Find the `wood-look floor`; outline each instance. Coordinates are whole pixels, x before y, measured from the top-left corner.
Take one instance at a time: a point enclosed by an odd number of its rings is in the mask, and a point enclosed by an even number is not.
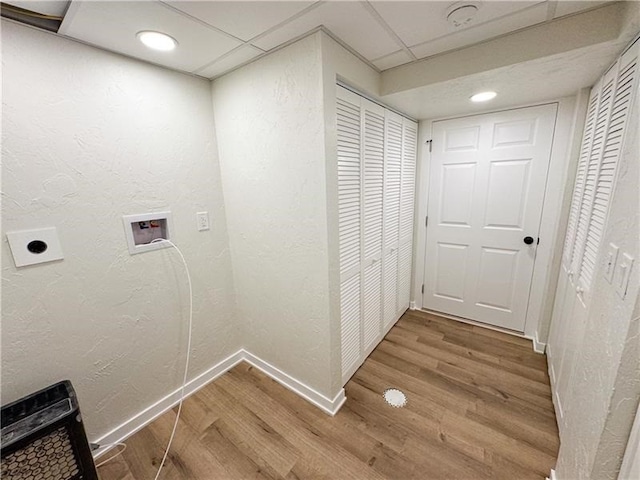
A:
[[[244,362],[186,400],[174,443],[160,479],[251,479],[255,478],[316,479],[543,479],[555,464],[559,441],[544,356],[533,353],[530,341],[419,312],[406,312],[346,386],[347,402],[336,416],[332,418]],[[127,440],[128,447],[124,454],[99,469],[101,480],[153,479],[176,414],[172,410]],[[394,408],[383,402],[382,391],[390,387],[402,389],[409,399],[405,408]]]

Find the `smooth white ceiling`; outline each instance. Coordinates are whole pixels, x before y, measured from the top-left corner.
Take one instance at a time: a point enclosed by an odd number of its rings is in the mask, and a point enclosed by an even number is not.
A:
[[[61,34],[104,48],[172,68],[210,78],[214,78],[322,25],[380,71],[423,58],[470,45],[526,27],[598,6],[602,1],[471,1],[479,5],[478,15],[468,27],[456,29],[446,21],[446,11],[455,1],[244,1],[143,1],[133,2],[73,0],[60,29]],[[157,30],[170,34],[180,43],[173,52],[154,52],[142,46],[134,35],[141,30]]]

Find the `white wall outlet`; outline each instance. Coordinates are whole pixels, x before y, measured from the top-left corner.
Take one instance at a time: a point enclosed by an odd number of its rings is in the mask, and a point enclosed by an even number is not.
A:
[[[196,213],[197,223],[197,227],[198,231],[202,231],[209,230],[210,226],[209,225],[209,221],[208,212],[204,211],[206,212],[198,212]]]
[[[605,255],[604,262],[605,260],[605,279],[610,283],[612,283],[614,274],[616,267],[617,260],[619,248],[616,244],[610,243]]]
[[[631,271],[634,261],[633,257],[624,252],[616,270],[614,277],[614,282],[616,289],[617,294],[623,299],[625,298],[629,281]]]
[[[16,267],[31,265],[53,261],[60,260],[64,258],[57,232],[56,227],[49,227],[47,228],[21,231],[7,232],[7,237]]]

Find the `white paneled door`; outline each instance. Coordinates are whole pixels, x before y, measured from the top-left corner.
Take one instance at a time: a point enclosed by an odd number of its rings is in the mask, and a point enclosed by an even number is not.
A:
[[[502,112],[434,122],[433,131],[428,210],[428,220],[423,304],[425,308],[517,331],[523,332],[538,238],[538,234],[556,116],[557,104],[549,104]]]

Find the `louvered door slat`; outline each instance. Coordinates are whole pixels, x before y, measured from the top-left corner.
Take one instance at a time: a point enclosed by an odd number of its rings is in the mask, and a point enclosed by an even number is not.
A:
[[[409,241],[400,246],[398,256],[398,308],[401,313],[409,307],[410,299],[411,268],[412,252],[412,245]]]
[[[392,248],[389,252],[385,254],[383,264],[383,286],[384,304],[383,308],[384,324],[385,330],[395,321],[398,308],[398,252],[396,248]]]
[[[363,256],[365,260],[375,258],[380,259],[382,244],[384,169],[384,110],[377,105],[367,102],[364,107],[364,154],[363,158],[364,180],[363,184],[364,194],[363,216],[364,226],[363,236],[364,242]]]
[[[400,203],[401,177],[402,155],[402,118],[398,115],[387,112],[385,120],[385,158],[384,173],[385,177],[384,194],[384,248],[389,248],[396,247],[399,239]]]
[[[340,290],[341,322],[341,334],[342,366],[343,378],[351,373],[354,367],[360,359],[361,349],[360,350],[361,337],[360,333],[361,321],[360,284],[360,276],[356,275],[347,280],[342,282]]]
[[[615,87],[615,78],[612,76],[605,81],[603,86],[594,129],[593,140],[589,154],[589,158],[587,167],[585,184],[578,219],[575,242],[573,250],[572,265],[573,272],[580,273],[582,256],[586,242],[588,227],[595,190],[598,172],[599,171],[602,151],[608,124],[610,117],[613,92]]]
[[[361,228],[361,167],[360,163],[361,149],[361,113],[358,99],[339,96],[337,100],[337,143],[338,165],[338,206],[340,273],[343,281],[358,273],[361,260],[360,232]]]
[[[364,281],[363,304],[364,350],[369,351],[380,338],[381,334],[382,304],[382,265],[381,261],[376,261],[365,269],[364,274]]]
[[[592,88],[580,152],[579,160],[570,210],[564,246],[563,261],[565,268],[570,269],[574,251],[578,218],[580,211],[585,184],[588,163],[590,154],[594,128],[599,100],[599,86]]]
[[[362,176],[361,158],[362,152],[362,131],[360,99],[351,93],[338,88],[337,103],[337,147],[339,260],[341,281],[340,290],[341,346],[341,367],[344,381],[357,368],[361,355],[361,321],[362,315],[361,292],[361,256],[362,244],[361,240]]]
[[[413,234],[414,206],[415,196],[416,151],[417,145],[417,125],[413,122],[403,118],[402,162],[401,171],[400,217],[399,234],[400,242],[410,241]]]

